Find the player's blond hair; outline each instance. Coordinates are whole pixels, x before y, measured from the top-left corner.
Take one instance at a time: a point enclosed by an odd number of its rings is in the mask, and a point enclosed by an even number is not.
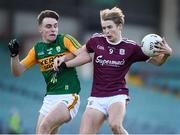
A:
[[[120,24],[124,24],[124,17],[125,17],[121,9],[116,7],[111,8],[113,9],[105,9],[100,11],[100,16],[101,20],[105,21],[108,20],[112,20],[115,24],[119,25]]]
[[[41,12],[38,16],[37,18],[39,26],[40,25],[41,25],[44,18],[49,17],[56,19],[58,22],[59,18],[59,14],[56,12],[52,10],[45,10],[41,11]]]

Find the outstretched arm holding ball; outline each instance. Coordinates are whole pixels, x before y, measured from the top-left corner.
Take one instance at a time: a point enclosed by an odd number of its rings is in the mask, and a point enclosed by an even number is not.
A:
[[[159,66],[163,64],[172,53],[172,49],[171,48],[166,41],[164,37],[161,42],[158,43],[160,44],[156,44],[155,47],[157,48],[156,52],[158,55],[151,58],[149,62],[155,65],[158,65]]]
[[[142,47],[141,48],[144,54],[152,58],[149,61],[149,63],[153,63],[152,64],[160,66],[161,65],[164,63],[165,63],[166,59],[172,54],[172,50],[171,48],[166,41],[165,38],[161,38],[159,35],[155,34],[150,34],[146,35],[142,40],[141,43]]]

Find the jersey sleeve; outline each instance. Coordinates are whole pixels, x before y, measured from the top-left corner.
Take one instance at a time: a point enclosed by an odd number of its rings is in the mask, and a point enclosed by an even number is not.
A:
[[[94,38],[91,38],[87,41],[86,46],[86,47],[89,53],[93,53],[94,52],[94,48],[95,42]]]
[[[27,56],[21,61],[21,65],[22,63],[27,69],[38,63],[38,61],[37,61],[34,48],[32,48],[29,52]]]
[[[69,35],[65,35],[64,38],[64,46],[72,53],[74,53],[77,49],[81,48],[81,46],[79,42],[73,37]]]
[[[145,61],[149,59],[150,57],[146,55],[142,52],[141,46],[140,46],[136,44],[135,46],[134,44],[134,50],[133,57],[134,61]]]

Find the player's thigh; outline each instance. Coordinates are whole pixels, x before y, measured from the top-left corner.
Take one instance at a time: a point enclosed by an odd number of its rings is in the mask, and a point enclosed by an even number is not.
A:
[[[118,123],[122,124],[122,122],[123,122],[126,111],[126,103],[124,102],[116,102],[112,104],[111,104],[108,109],[108,115],[109,115],[108,119],[109,123]]]
[[[96,133],[97,131],[101,126],[106,118],[104,114],[104,113],[101,112],[95,109],[91,108],[89,108],[87,107],[82,117],[81,122],[80,129],[80,133]]]
[[[67,107],[64,103],[58,103],[54,108],[53,110],[48,113],[44,120],[45,121],[49,124],[49,127],[53,128],[61,125],[66,122],[68,122],[71,118],[70,113]]]
[[[36,127],[36,132],[37,132],[39,127],[45,116],[40,113],[38,119]]]

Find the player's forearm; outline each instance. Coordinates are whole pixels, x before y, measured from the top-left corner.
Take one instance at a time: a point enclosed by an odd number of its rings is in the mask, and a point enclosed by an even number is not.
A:
[[[64,62],[66,62],[74,58],[76,56],[74,54],[70,53],[68,54],[67,54],[61,57],[64,57]]]
[[[19,60],[19,56],[15,56],[17,57],[12,57],[11,60],[11,72],[12,72],[14,76],[19,76],[25,71],[25,67],[21,64]]]
[[[66,61],[66,66],[69,67],[73,67],[80,66],[87,63],[91,62],[92,60],[88,53],[86,52],[84,52],[80,54],[73,59],[67,62]]]
[[[160,66],[165,63],[167,59],[170,55],[166,54],[162,54],[158,56],[157,56],[153,58],[152,57],[151,63],[155,65]]]
[[[162,55],[159,63],[159,66],[165,63],[167,59],[167,58],[171,55],[165,54],[163,56]]]

